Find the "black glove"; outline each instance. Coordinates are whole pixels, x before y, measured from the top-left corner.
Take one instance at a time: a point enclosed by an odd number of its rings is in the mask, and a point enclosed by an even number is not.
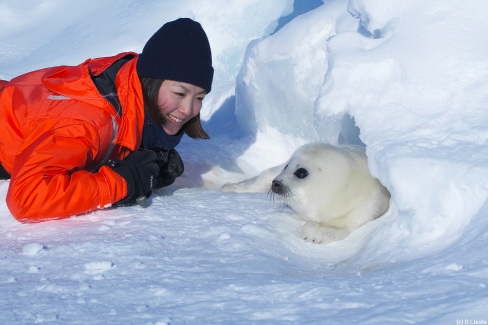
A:
[[[159,167],[159,174],[157,177],[156,185],[153,187],[157,189],[171,185],[175,180],[175,179],[183,174],[184,170],[184,166],[183,162],[181,158],[175,149],[166,150],[162,149],[155,149],[157,156],[156,162]]]
[[[131,153],[125,160],[111,160],[108,164],[112,169],[126,180],[127,184],[127,196],[115,204],[117,206],[129,206],[138,203],[142,206],[145,206],[147,197],[151,196],[151,190],[156,186],[156,179],[159,173],[159,168],[156,162],[157,156],[155,152],[149,150],[147,151],[139,151]]]

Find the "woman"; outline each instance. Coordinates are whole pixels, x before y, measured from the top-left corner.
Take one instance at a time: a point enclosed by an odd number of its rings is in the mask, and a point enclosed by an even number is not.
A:
[[[183,163],[174,149],[184,133],[193,138],[208,139],[200,121],[200,111],[205,95],[210,92],[213,76],[211,51],[207,36],[199,23],[187,18],[183,18],[165,24],[146,43],[141,54],[128,52],[109,57],[88,60],[77,66],[58,66],[28,73],[8,81],[0,81],[0,161],[3,169],[0,173],[10,181],[7,197],[7,205],[13,216],[21,222],[35,222],[64,218],[112,206],[131,205],[137,203],[143,205],[153,189],[171,184],[183,171]]]

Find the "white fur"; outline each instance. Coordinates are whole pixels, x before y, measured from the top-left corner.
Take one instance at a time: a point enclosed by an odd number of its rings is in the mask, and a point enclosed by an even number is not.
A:
[[[387,190],[377,179],[372,177],[367,166],[367,158],[363,148],[358,146],[335,147],[328,144],[306,144],[297,149],[288,162],[282,165],[267,170],[256,177],[239,183],[223,185],[222,190],[229,192],[264,192],[272,190],[272,181],[282,185],[282,197],[284,202],[306,222],[298,231],[300,236],[306,240],[316,243],[328,243],[343,239],[360,226],[384,214],[388,209],[390,194]],[[300,179],[295,173],[304,169],[308,172],[308,176]]]

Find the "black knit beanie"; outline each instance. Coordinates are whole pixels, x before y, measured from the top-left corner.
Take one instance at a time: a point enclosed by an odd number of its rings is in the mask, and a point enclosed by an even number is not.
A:
[[[139,56],[137,64],[137,70],[139,77],[179,81],[202,87],[208,94],[211,90],[214,70],[212,66],[212,61],[210,45],[205,32],[199,23],[187,18],[181,18],[165,24],[148,40]]]

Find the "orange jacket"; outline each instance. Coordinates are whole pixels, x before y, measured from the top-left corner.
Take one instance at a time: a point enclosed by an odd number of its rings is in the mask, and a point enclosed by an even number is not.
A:
[[[36,222],[67,217],[110,206],[127,195],[127,185],[125,180],[110,168],[102,165],[109,159],[122,159],[138,148],[141,142],[144,119],[144,111],[142,91],[136,70],[137,53],[122,53],[113,57],[90,59],[77,66],[63,66],[48,68],[28,73],[15,78],[8,83],[0,82],[0,161],[11,177],[6,200],[11,214],[21,222]],[[99,74],[119,59],[128,55],[135,57],[121,67],[116,77],[116,87],[122,109],[121,117],[107,100],[101,96],[91,78]]]

